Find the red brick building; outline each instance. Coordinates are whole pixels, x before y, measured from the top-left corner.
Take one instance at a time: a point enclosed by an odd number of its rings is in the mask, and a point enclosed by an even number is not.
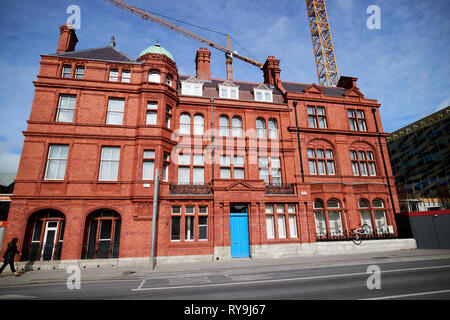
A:
[[[170,53],[157,44],[147,49],[135,60],[118,50],[114,45],[86,50],[74,50],[78,41],[74,30],[61,26],[57,54],[42,56],[32,108],[30,115],[10,210],[6,239],[18,236],[23,260],[69,260],[107,258],[143,258],[150,257],[155,169],[160,173],[158,213],[156,224],[155,254],[160,260],[184,258],[224,259],[232,257],[272,255],[277,256],[294,251],[298,252],[317,241],[350,239],[351,229],[364,222],[373,227],[373,237],[395,237],[394,207],[398,212],[398,203],[393,184],[390,194],[386,172],[392,185],[393,180],[377,101],[366,98],[356,84],[356,78],[342,77],[337,87],[322,87],[315,84],[290,83],[281,80],[280,61],[269,55],[264,67],[262,81],[254,83],[213,79],[209,68],[211,52],[201,47],[195,58],[197,75],[179,76],[177,66]]]

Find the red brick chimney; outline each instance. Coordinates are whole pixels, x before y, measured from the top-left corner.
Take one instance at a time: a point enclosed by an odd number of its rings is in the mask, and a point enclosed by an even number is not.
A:
[[[76,44],[78,41],[77,37],[75,33],[75,30],[73,29],[71,24],[66,24],[68,25],[64,25],[60,26],[60,35],[57,49],[56,53],[61,53],[74,51],[75,49]]]
[[[211,80],[210,61],[211,52],[205,48],[200,48],[197,52],[195,62],[196,60],[196,78],[199,80]]]
[[[271,86],[276,86],[280,85],[281,87],[281,81],[280,76],[281,70],[279,66],[280,60],[275,58],[274,56],[269,56],[266,61],[263,67],[264,77],[264,83]]]
[[[344,88],[349,90],[350,89],[354,88],[358,88],[357,84],[356,83],[358,79],[358,78],[343,76],[342,75],[339,79],[337,86],[338,87]]]

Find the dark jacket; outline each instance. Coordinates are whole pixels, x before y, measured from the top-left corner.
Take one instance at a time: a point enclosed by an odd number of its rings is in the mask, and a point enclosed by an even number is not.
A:
[[[13,242],[9,242],[11,243],[8,243],[7,249],[4,254],[3,257],[7,262],[13,262],[16,254],[19,253],[20,253],[17,249],[17,245]]]

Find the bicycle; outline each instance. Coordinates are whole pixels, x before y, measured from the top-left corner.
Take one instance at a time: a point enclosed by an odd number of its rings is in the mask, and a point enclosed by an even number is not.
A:
[[[352,233],[353,233],[352,237],[352,241],[357,245],[361,244],[363,237],[373,233],[370,226],[366,224],[361,225],[357,228],[352,229]]]

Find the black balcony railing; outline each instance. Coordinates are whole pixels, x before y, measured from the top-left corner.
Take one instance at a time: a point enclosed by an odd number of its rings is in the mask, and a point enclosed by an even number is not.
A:
[[[294,184],[266,184],[265,187],[265,194],[295,194]]]
[[[175,184],[171,183],[170,186],[170,193],[175,194],[209,194],[211,191],[211,186],[209,183],[205,184]]]
[[[82,254],[81,259],[99,259],[118,258],[119,250],[119,243],[113,243],[110,241],[98,241],[100,242],[87,243],[83,243]]]
[[[353,232],[342,231],[344,232],[334,232],[323,234],[316,234],[316,242],[339,241],[349,241],[353,239]],[[387,230],[380,230],[371,234],[365,234],[360,236],[362,240],[370,240],[389,239],[393,239],[398,238],[396,234],[388,232]]]
[[[61,256],[62,249],[63,243],[59,243],[56,245],[50,244],[32,243],[28,245],[24,245],[21,252],[20,261],[37,261],[41,260],[46,261],[56,260],[60,260]]]

